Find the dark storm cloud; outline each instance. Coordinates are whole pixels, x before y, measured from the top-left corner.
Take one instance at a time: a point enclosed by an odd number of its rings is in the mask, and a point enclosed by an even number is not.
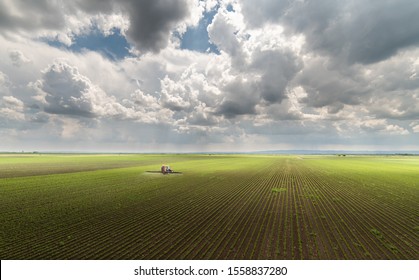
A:
[[[329,113],[336,113],[342,109],[346,105],[357,105],[361,104],[362,100],[367,98],[372,90],[365,79],[355,71],[348,70],[344,71],[341,69],[332,67],[329,62],[321,58],[315,58],[307,61],[303,71],[297,75],[295,82],[303,87],[307,95],[299,101],[312,107],[319,108],[327,106]]]
[[[256,114],[256,106],[261,104],[266,105],[280,103],[287,98],[286,88],[302,66],[301,60],[288,50],[262,50],[258,49],[253,52],[249,64],[241,66],[242,73],[222,89],[225,94],[225,97],[216,110],[217,114],[222,115],[228,118],[232,118],[239,115]]]
[[[255,107],[259,101],[259,96],[255,94],[256,90],[256,86],[251,82],[244,80],[240,77],[237,77],[234,81],[230,82],[224,89],[224,91],[226,96],[218,107],[216,111],[216,115],[223,115],[228,118],[233,118],[238,115],[252,114],[256,114]]]
[[[250,101],[245,99],[241,99],[239,100],[227,100],[222,103],[218,109],[217,114],[219,114],[223,115],[228,118],[233,118],[239,115],[251,114],[255,114],[255,104],[252,102],[248,102]]]
[[[264,1],[255,8],[252,0],[242,0],[244,16],[247,20],[247,24],[251,26],[260,26],[267,22],[275,22],[283,24],[287,32],[299,32],[305,35],[308,49],[317,51],[343,60],[350,64],[357,63],[368,64],[383,60],[395,54],[400,50],[419,43],[419,16],[419,2],[414,0],[363,1],[327,0],[286,1],[268,0]]]
[[[0,1],[0,32],[14,30],[35,30],[40,28],[51,29],[59,29],[64,27],[64,10],[60,6],[58,2],[45,0],[35,1],[16,0],[14,1]]]
[[[242,115],[251,115],[256,114],[256,106],[263,104],[263,106],[276,103],[280,103],[287,98],[286,88],[302,66],[302,60],[292,50],[286,47],[280,48],[278,46],[269,48],[262,43],[252,46],[249,40],[250,37],[237,26],[231,18],[232,15],[227,11],[220,9],[214,18],[212,23],[208,27],[209,36],[212,42],[217,45],[218,49],[227,54],[231,64],[230,72],[235,78],[220,88],[224,95],[222,101],[218,103],[215,109],[216,114],[231,118]]]
[[[20,0],[8,2],[3,0],[0,0],[0,33],[8,33],[12,31],[22,31],[26,32],[37,31],[50,30],[66,32],[66,16],[71,16],[75,17],[79,16],[78,12],[83,11],[89,15],[122,13],[128,15],[130,23],[129,27],[126,33],[130,42],[134,45],[142,52],[158,52],[167,46],[171,32],[178,24],[190,14],[190,7],[191,2],[187,0],[175,0],[171,1],[161,0],[123,0],[119,1],[111,0],[98,1],[100,0],[86,1],[77,0],[69,1],[28,1]]]
[[[419,2],[406,0],[402,1],[397,1],[373,1],[369,2],[363,1],[358,5],[352,8],[354,10],[359,9],[361,10],[356,16],[347,28],[347,33],[353,34],[353,39],[349,46],[348,55],[348,60],[351,62],[372,63],[383,60],[393,55],[399,50],[406,47],[419,44],[419,19],[418,15],[419,11]]]
[[[126,1],[126,7],[130,20],[130,27],[127,32],[128,36],[140,50],[157,52],[167,46],[170,33],[174,26],[184,18],[189,15],[189,7],[187,1],[183,0],[175,0],[171,1],[161,0],[147,0],[137,1],[134,0],[130,1]]]
[[[302,67],[301,61],[292,52],[285,50],[268,50],[264,51],[257,51],[253,53],[252,60],[251,69],[256,69],[257,73],[261,73],[261,79],[258,83],[257,87],[262,99],[270,103],[277,103],[282,101],[286,96],[285,90],[289,82]]]
[[[253,0],[241,0],[242,6],[242,12],[245,16],[245,20],[246,20],[248,24],[254,27],[261,27],[264,23],[269,22],[277,22],[280,18],[284,16],[286,10],[290,8],[290,1],[276,0],[260,0],[256,2]]]
[[[72,11],[70,12],[75,13],[80,9],[88,13],[108,13],[108,12],[113,10],[117,7],[115,5],[118,1],[111,0],[87,0],[89,1],[83,0],[74,0],[72,1],[65,1],[65,3],[69,3],[67,8],[67,11]],[[120,2],[124,2],[123,1],[119,1]]]

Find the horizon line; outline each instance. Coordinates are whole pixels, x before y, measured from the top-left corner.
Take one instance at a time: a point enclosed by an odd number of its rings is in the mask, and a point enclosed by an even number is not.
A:
[[[383,154],[381,155],[390,154],[395,155],[408,154],[419,155],[419,150],[365,150],[325,149],[279,149],[277,150],[268,150],[246,151],[180,151],[176,152],[160,151],[94,151],[68,151],[64,150],[60,151],[55,150],[43,151],[36,151],[38,150],[30,151],[0,151],[0,154],[373,154]]]

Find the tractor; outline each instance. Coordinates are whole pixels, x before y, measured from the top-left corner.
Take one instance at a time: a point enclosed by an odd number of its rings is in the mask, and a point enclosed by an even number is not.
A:
[[[174,171],[170,169],[170,166],[166,165],[162,165],[161,168],[161,173],[164,174],[173,173]]]

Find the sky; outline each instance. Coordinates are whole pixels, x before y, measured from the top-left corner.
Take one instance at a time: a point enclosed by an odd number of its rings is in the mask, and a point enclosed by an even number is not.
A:
[[[170,0],[54,0],[0,0],[0,151],[140,152],[233,152],[279,150],[419,150],[419,1],[413,0],[258,0]]]

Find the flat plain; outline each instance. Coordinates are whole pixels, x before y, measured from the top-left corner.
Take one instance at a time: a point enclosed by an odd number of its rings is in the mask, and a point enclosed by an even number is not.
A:
[[[412,259],[419,260],[419,156],[260,155],[186,154],[120,154],[106,155],[84,154],[1,154],[0,162],[0,259],[7,259]],[[169,164],[172,169],[183,173],[166,175],[146,172],[159,170],[162,164]]]

